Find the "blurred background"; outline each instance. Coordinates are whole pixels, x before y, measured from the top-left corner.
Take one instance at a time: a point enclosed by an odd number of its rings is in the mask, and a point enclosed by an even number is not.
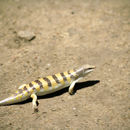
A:
[[[96,70],[94,72],[84,79],[84,81],[93,81],[98,80],[101,82],[92,86],[83,88],[76,91],[75,95],[71,96],[66,92],[63,93],[52,98],[47,98],[39,100],[40,103],[39,108],[39,113],[33,115],[31,110],[32,104],[29,102],[24,104],[2,107],[0,107],[0,129],[29,129],[33,130],[38,129],[53,130],[66,130],[70,129],[77,130],[81,129],[106,130],[126,130],[130,129],[130,92],[129,85],[130,87],[130,58],[130,0],[49,0],[0,0],[0,85],[0,99],[2,99],[13,93],[21,84],[27,83],[40,77],[42,77],[67,70],[85,64],[91,64],[96,66]]]

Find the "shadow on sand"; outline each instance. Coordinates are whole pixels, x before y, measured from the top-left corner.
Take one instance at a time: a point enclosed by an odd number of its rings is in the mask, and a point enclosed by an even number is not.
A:
[[[96,84],[100,82],[100,80],[91,80],[93,81],[88,81],[77,83],[76,84],[74,88],[74,94],[75,94],[77,90],[89,87],[91,87]],[[40,99],[51,98],[57,96],[59,96],[66,92],[68,92],[68,88],[69,87],[65,88],[56,92],[42,96],[40,96],[39,95],[38,100]],[[21,105],[32,101],[31,97],[30,99],[28,99],[25,101],[19,103],[11,104],[13,105],[17,105],[21,104]]]

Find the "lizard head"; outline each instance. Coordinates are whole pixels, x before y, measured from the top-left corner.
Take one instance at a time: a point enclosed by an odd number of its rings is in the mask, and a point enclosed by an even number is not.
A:
[[[95,69],[95,66],[89,65],[88,64],[83,66],[84,73],[85,75],[91,72]]]
[[[90,65],[86,64],[87,65],[84,65],[78,69],[77,68],[76,72],[78,76],[85,76],[91,72],[95,69],[95,66]]]

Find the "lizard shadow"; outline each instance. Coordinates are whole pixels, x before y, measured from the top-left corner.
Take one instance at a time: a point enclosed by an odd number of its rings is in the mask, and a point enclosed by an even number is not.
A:
[[[88,81],[77,83],[76,84],[74,88],[74,91],[73,96],[75,94],[77,90],[89,87],[91,87],[96,84],[100,82],[100,80],[90,80],[92,81]],[[60,90],[53,93],[42,96],[38,96],[38,100],[40,99],[53,98],[51,97],[59,96],[66,92],[68,92],[68,87],[66,88],[64,88]],[[11,104],[14,105],[20,105],[21,103],[21,105],[32,101],[31,97],[30,99],[28,99],[25,101],[19,103]],[[36,103],[39,104],[38,102]]]
[[[88,87],[90,87],[100,82],[99,80],[95,80],[93,81],[88,81],[77,83],[75,84],[74,91],[72,95],[74,95],[75,94],[77,90]],[[68,92],[68,89],[69,87],[62,89],[53,93],[42,96],[38,97],[38,99],[51,98],[57,96],[59,96],[66,92]]]

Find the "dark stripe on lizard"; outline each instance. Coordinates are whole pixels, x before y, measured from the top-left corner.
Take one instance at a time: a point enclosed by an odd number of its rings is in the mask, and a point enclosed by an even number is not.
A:
[[[30,89],[31,87],[34,91],[35,89],[35,88],[32,83],[29,83]]]
[[[63,74],[65,73],[60,73],[60,74],[65,82],[66,80],[67,82],[67,79],[65,75]]]
[[[43,86],[42,82],[41,82],[38,80],[33,81],[35,82],[41,87],[39,88],[43,88]]]
[[[43,80],[45,80],[48,84],[49,87],[53,86],[52,85],[50,80],[46,77],[44,77]]]
[[[57,76],[56,78],[56,75],[52,75],[53,79],[55,80],[57,84],[60,84],[60,82]]]

